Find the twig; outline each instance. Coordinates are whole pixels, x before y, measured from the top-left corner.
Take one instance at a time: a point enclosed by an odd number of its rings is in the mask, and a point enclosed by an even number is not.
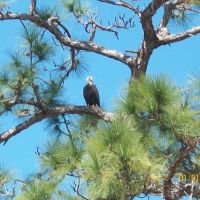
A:
[[[36,13],[36,5],[37,1],[35,0],[31,0],[30,10],[30,14],[33,15],[37,14]]]
[[[126,2],[122,0],[121,0],[117,2],[110,0],[98,0],[98,1],[111,4],[114,5],[121,6],[129,9],[136,13],[139,17],[141,17],[141,13],[140,10],[139,10],[127,2]]]
[[[91,200],[80,193],[80,177],[78,177],[78,183],[77,185],[74,181],[74,186],[71,186],[74,191],[74,193],[75,191],[77,195],[86,200]]]

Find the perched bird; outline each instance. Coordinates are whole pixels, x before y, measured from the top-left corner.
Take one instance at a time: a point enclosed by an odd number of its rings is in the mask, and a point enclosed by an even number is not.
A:
[[[90,76],[89,75],[86,79],[86,83],[88,83],[84,86],[83,91],[83,95],[86,102],[87,106],[94,106],[92,105],[97,106],[97,104],[99,108],[100,106],[100,102],[99,93],[97,88],[95,84],[93,84],[93,78]]]

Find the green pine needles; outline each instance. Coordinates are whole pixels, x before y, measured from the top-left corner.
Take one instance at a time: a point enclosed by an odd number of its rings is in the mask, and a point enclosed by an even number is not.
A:
[[[177,170],[172,172],[173,181],[180,182],[180,176],[184,173],[197,173],[200,166],[200,153],[198,148],[195,148],[200,133],[198,111],[199,81],[196,80],[198,76],[194,78],[195,84],[189,87],[194,89],[188,91],[187,96],[191,96],[190,102],[185,96],[187,91],[183,92],[164,76],[158,76],[154,77],[142,77],[129,85],[127,92],[120,104],[116,114],[118,117],[114,121],[107,123],[101,121],[89,124],[95,119],[84,118],[79,121],[75,120],[79,125],[70,125],[62,129],[65,134],[58,137],[47,144],[46,148],[39,152],[41,167],[41,171],[34,176],[26,180],[22,185],[21,192],[17,195],[17,199],[30,200],[46,199],[50,200],[59,199],[80,199],[84,198],[91,199],[113,199],[124,200],[132,198],[144,193],[148,194],[153,186],[157,187],[162,186],[166,176],[170,176],[173,164],[177,162]],[[191,154],[185,155],[184,148],[191,146],[193,149]],[[73,192],[67,192],[71,181]]]
[[[61,102],[59,98],[61,94],[61,78],[59,73],[55,74],[52,73],[49,78],[49,72],[53,70],[47,67],[50,59],[54,54],[55,52],[52,44],[49,43],[43,32],[36,27],[29,24],[27,25],[23,24],[24,29],[21,35],[22,37],[22,42],[21,49],[14,53],[10,54],[10,63],[4,66],[4,67],[0,74],[0,93],[2,97],[7,99],[1,102],[1,111],[3,112],[8,109],[9,100],[15,99],[16,103],[17,104],[17,100],[24,101],[28,102],[29,105],[17,105],[12,109],[14,113],[19,116],[24,116],[21,111],[25,109],[29,110],[25,116],[35,113],[35,109],[34,111],[33,108],[32,102],[36,100],[41,102],[43,104],[54,106],[60,104]]]
[[[199,113],[200,87],[200,76],[197,72],[192,79],[188,89],[181,89],[173,84],[166,76],[160,75],[153,77],[147,76],[141,77],[129,84],[126,93],[117,107],[114,120],[106,123],[91,116],[78,118],[69,118],[64,114],[52,116],[48,118],[48,125],[55,136],[45,147],[37,152],[39,157],[41,168],[39,172],[23,181],[19,181],[18,191],[8,193],[7,187],[15,179],[5,170],[0,170],[0,195],[19,200],[51,200],[60,199],[125,200],[131,199],[142,194],[147,195],[154,192],[154,188],[163,188],[165,183],[170,181],[174,183],[184,183],[188,180],[179,179],[181,175],[198,174],[200,167],[200,151],[198,142],[200,135]],[[74,63],[78,65],[76,52],[71,49],[71,60],[67,60],[62,66],[57,65],[49,67],[49,62],[55,54],[55,50],[41,31],[36,27],[23,24],[24,29],[22,50],[10,55],[11,61],[0,73],[0,107],[2,114],[9,112],[18,117],[26,117],[47,112],[52,108],[67,105],[61,99],[64,80],[69,74],[74,66],[72,64],[70,69],[66,68],[66,63]],[[76,10],[80,2],[74,1],[65,1],[66,5],[70,11]]]
[[[48,169],[48,176],[52,177],[57,176],[67,177],[72,175],[78,182],[78,188],[74,188],[75,191],[84,195],[91,199],[115,199],[124,200],[148,191],[149,185],[161,185],[169,172],[171,163],[178,157],[181,156],[184,146],[197,140],[200,132],[199,128],[198,111],[193,109],[192,102],[186,106],[181,90],[173,85],[169,79],[164,76],[157,76],[155,77],[143,77],[129,85],[127,93],[123,100],[120,104],[121,108],[117,114],[118,118],[112,122],[108,123],[104,123],[100,122],[93,127],[83,126],[83,120],[80,121],[80,128],[74,128],[74,132],[70,132],[69,139],[64,142],[57,139],[53,143],[49,143],[45,152],[41,157],[42,165],[44,169]],[[190,170],[196,170],[199,162],[199,149],[186,157],[179,163],[178,171],[173,176],[177,179],[182,171],[187,170],[186,162],[193,162],[195,165],[190,166]],[[85,133],[84,128],[87,130]]]
[[[197,142],[200,134],[198,103],[199,99],[199,84],[198,75],[192,79],[195,84],[189,86],[190,90],[184,91],[177,87],[165,76],[160,75],[155,77],[143,77],[134,81],[128,86],[127,93],[122,100],[116,113],[117,117],[114,121],[110,122],[95,121],[91,118],[83,118],[79,121],[75,120],[78,124],[65,124],[65,128],[62,126],[56,128],[63,131],[64,135],[63,134],[47,144],[46,148],[39,152],[41,167],[41,171],[34,176],[26,180],[22,185],[21,192],[17,195],[17,199],[29,200],[44,199],[74,199],[78,198],[99,199],[113,199],[124,200],[129,199],[144,193],[148,194],[152,186],[158,187],[163,185],[165,177],[171,176],[172,164],[177,162],[177,169],[173,173],[173,182],[181,181],[179,178],[182,173],[197,173],[199,169],[200,155]],[[62,116],[59,118],[55,118],[53,122],[57,123],[62,120],[66,121],[66,117]],[[191,155],[185,153],[185,147],[193,148]],[[52,82],[51,91],[56,91],[48,94],[55,94],[57,89]],[[67,192],[69,184],[73,180],[72,186],[73,192]],[[16,68],[23,68],[17,64]],[[192,164],[188,168],[188,162]],[[61,185],[67,185],[65,189]],[[7,83],[6,77],[4,84]]]
[[[64,6],[69,13],[73,13],[76,14],[77,17],[80,17],[88,11],[88,8],[86,4],[85,5],[85,1],[79,0],[62,0]]]

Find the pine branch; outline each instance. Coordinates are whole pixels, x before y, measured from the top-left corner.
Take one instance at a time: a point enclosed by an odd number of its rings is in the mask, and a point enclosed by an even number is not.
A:
[[[105,121],[110,121],[114,120],[115,117],[113,113],[105,112],[100,109],[95,107],[77,106],[56,106],[58,107],[50,108],[49,108],[43,111],[41,111],[36,114],[32,117],[19,124],[13,128],[5,132],[0,135],[0,143],[4,142],[4,144],[12,137],[24,130],[28,128],[32,125],[43,120],[56,115],[71,114],[86,115],[90,115],[98,119],[101,119]]]

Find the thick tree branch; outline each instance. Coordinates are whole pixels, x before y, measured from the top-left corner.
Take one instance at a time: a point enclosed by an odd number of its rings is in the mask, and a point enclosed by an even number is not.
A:
[[[173,1],[169,1],[163,4],[164,9],[164,13],[162,18],[158,27],[158,29],[165,27],[166,27],[170,20],[172,16],[172,11],[176,9],[177,9],[177,8],[180,4],[182,9],[184,7],[185,9],[185,4],[189,3],[188,2],[184,0],[175,0]]]
[[[164,13],[162,18],[158,27],[158,29],[165,27],[166,27],[170,20],[172,15],[172,11],[175,7],[175,6],[172,2],[168,2],[164,4]]]
[[[96,107],[78,106],[57,106],[59,107],[49,108],[48,111],[48,115],[52,116],[60,114],[74,114],[85,115],[89,115],[93,116],[98,119],[101,119],[105,121],[111,121],[115,119],[115,117],[113,113],[107,112],[102,111],[101,109]]]
[[[86,115],[90,115],[98,119],[101,119],[105,121],[111,121],[115,119],[114,114],[112,113],[102,111],[100,108],[93,107],[79,106],[57,106],[59,107],[49,108],[44,112],[40,112],[36,114],[32,117],[26,120],[15,127],[5,132],[0,135],[0,143],[4,142],[5,143],[12,137],[34,124],[50,117],[52,117],[56,115],[71,114]]]
[[[166,2],[169,0],[152,0],[149,4],[144,10],[142,13],[142,15],[148,16],[150,19],[154,14],[155,16],[155,14],[160,7]]]
[[[44,119],[45,119],[45,115],[41,112],[37,114],[27,120],[26,120],[22,123],[11,129],[5,132],[0,135],[0,143],[4,142],[4,145],[8,140],[9,139],[19,133],[23,130],[40,121]]]
[[[196,26],[198,27],[194,27],[184,32],[178,34],[172,35],[167,36],[159,41],[160,45],[164,45],[166,44],[173,43],[184,40],[185,39],[189,38],[195,35],[200,33],[200,26]]]
[[[22,14],[11,13],[7,13],[5,14],[1,13],[0,16],[0,21],[7,20],[14,20],[18,19],[21,20],[28,20],[46,29],[52,33],[56,38],[59,42],[65,46],[71,47],[80,50],[84,50],[90,52],[92,52],[112,58],[121,62],[125,64],[129,64],[132,60],[132,58],[123,53],[113,50],[104,47],[96,44],[92,42],[74,40],[64,35],[54,24],[55,21],[53,17],[51,21],[51,17],[47,22],[40,17],[36,15],[32,15],[24,13]]]
[[[149,40],[155,40],[156,36],[156,32],[155,32],[152,20],[152,18],[160,7],[168,0],[153,0],[153,1],[149,3],[149,4],[144,10],[142,13],[141,20],[142,26],[144,33],[144,39],[148,41]]]
[[[153,1],[149,3],[149,4],[144,10],[141,14],[141,22],[144,34],[144,39],[141,46],[138,51],[137,55],[134,57],[133,62],[131,66],[132,78],[139,77],[146,72],[147,67],[149,59],[154,49],[158,47],[158,41],[159,41],[154,28],[152,19],[155,14],[160,7],[167,1],[165,0],[153,0]]]

